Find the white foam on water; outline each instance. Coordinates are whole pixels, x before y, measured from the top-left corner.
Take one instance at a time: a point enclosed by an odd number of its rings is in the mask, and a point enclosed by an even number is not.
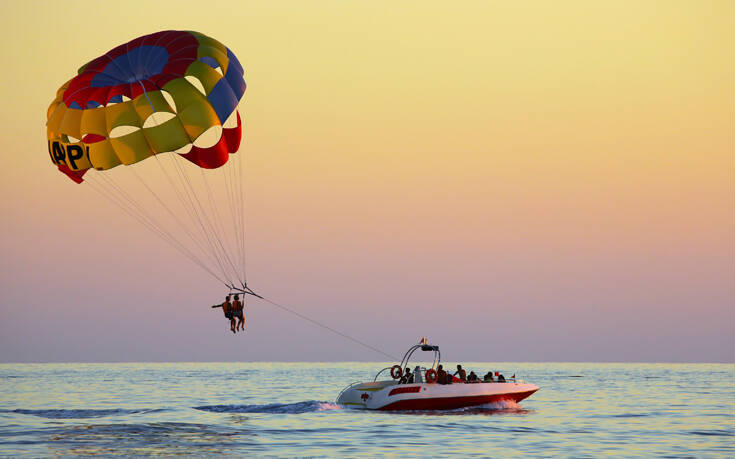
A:
[[[335,403],[325,402],[319,402],[318,405],[317,411],[325,411],[336,410],[340,410],[344,409],[344,407],[340,405]]]
[[[502,400],[500,401],[481,405],[475,408],[487,409],[485,410],[511,411],[518,411],[523,409],[519,403],[513,400]]]

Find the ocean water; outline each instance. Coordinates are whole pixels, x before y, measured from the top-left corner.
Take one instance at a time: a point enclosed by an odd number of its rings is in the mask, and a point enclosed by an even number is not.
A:
[[[348,410],[333,403],[341,388],[357,380],[371,380],[381,363],[151,363],[119,364],[0,364],[0,456],[156,455],[234,455],[375,457],[380,456],[423,457],[468,455],[494,457],[595,457],[605,455],[628,457],[735,457],[735,364],[466,363],[464,367],[483,373],[491,368],[541,386],[539,391],[524,402],[453,411],[400,413]]]

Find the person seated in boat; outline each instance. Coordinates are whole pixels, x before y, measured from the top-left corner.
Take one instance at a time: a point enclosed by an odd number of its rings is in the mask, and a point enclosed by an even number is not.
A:
[[[237,323],[235,327],[236,332],[238,330],[244,331],[244,324],[245,322],[243,312],[244,306],[244,302],[240,301],[239,296],[237,293],[234,297],[234,300],[232,304],[233,316],[233,321],[237,318]]]
[[[484,376],[483,378],[483,382],[487,383],[491,383],[494,382],[492,371],[488,371]]]
[[[462,382],[467,382],[467,379],[466,372],[462,367],[462,366],[458,364],[457,367],[457,371],[453,375],[457,375]]]
[[[440,384],[446,384],[448,375],[446,371],[443,369],[443,365],[439,364],[437,368],[437,383]]]
[[[404,375],[401,379],[402,383],[405,384],[413,384],[414,382],[414,376],[409,367],[406,367],[406,371]]]
[[[505,377],[501,374],[498,374],[498,382],[503,383],[507,382],[506,381]]]
[[[474,372],[475,371],[471,371],[468,377],[468,381],[467,382],[471,383],[475,383],[479,382],[479,380],[477,376]]]
[[[230,301],[230,295],[226,295],[226,301],[221,304],[217,305],[213,305],[212,308],[222,307],[225,318],[230,321],[230,328],[233,333],[235,333],[235,320],[233,314],[232,305]]]

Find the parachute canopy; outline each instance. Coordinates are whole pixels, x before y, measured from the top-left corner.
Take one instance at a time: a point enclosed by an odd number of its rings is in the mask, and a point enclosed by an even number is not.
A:
[[[246,89],[242,67],[235,55],[221,43],[201,33],[190,31],[164,31],[137,38],[112,50],[81,67],[76,76],[61,86],[47,112],[47,129],[48,149],[52,162],[78,184],[88,169],[106,170],[121,165],[132,165],[157,154],[170,152],[177,153],[202,168],[218,168],[227,162],[229,154],[238,151],[241,135],[241,121],[236,109]]]
[[[229,157],[239,149],[242,125],[237,108],[246,88],[241,64],[230,49],[214,39],[194,31],[163,31],[137,38],[112,50],[81,67],[77,75],[61,86],[47,112],[47,130],[48,152],[54,165],[73,180],[99,193],[227,286],[245,292],[245,228],[242,153],[232,162]]]

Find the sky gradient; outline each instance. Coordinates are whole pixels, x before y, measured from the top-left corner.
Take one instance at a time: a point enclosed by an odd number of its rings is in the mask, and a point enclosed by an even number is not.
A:
[[[259,301],[247,303],[247,333],[232,337],[221,314],[208,308],[226,292],[193,264],[94,193],[57,172],[48,158],[44,137],[46,110],[56,91],[85,62],[132,38],[164,29],[198,30],[219,40],[238,54],[249,86],[242,103],[246,165],[248,280],[258,292],[397,356],[424,335],[442,346],[446,359],[472,361],[602,361],[735,362],[735,46],[735,2],[504,2],[318,2],[186,2],[124,3],[70,2],[62,8],[31,3],[5,4],[1,27],[9,45],[0,50],[6,69],[2,77],[3,167],[0,171],[0,362],[99,361],[375,360],[381,357]]]

